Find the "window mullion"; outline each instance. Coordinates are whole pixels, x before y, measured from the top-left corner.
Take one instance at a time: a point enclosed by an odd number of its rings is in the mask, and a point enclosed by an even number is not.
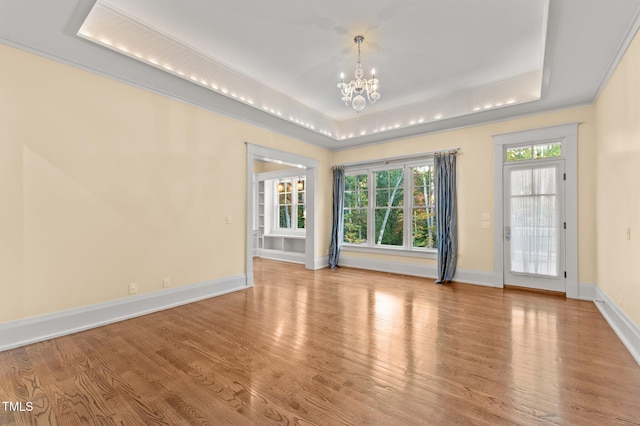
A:
[[[413,197],[412,184],[411,167],[405,166],[403,173],[404,173],[404,197],[403,201],[404,229],[403,248],[411,248],[412,224],[412,213],[411,209]]]
[[[367,238],[369,246],[375,246],[375,180],[375,172],[369,171],[368,199],[367,214]]]
[[[292,222],[291,227],[292,230],[297,230],[297,181],[299,180],[299,176],[298,178],[292,178],[291,209],[292,210],[291,217]]]
[[[279,199],[280,192],[278,190],[278,185],[280,182],[280,180],[275,180],[274,182],[273,189],[275,196],[273,199],[274,201],[274,206],[273,210],[275,213],[271,219],[272,223],[272,229],[276,231],[279,227],[280,202]]]

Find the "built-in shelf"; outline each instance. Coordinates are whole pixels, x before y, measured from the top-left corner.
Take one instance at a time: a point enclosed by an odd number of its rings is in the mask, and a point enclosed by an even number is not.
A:
[[[268,234],[264,236],[264,249],[271,250],[278,250],[286,252],[300,253],[305,254],[305,236],[272,234]]]
[[[265,191],[265,181],[257,181],[257,191],[258,195],[257,200],[258,218],[257,222],[258,226],[257,232],[254,238],[256,238],[254,246],[256,250],[253,254],[259,254],[260,250],[264,247],[265,219],[264,203]]]
[[[253,254],[261,257],[299,263],[305,263],[306,239],[305,234],[299,234],[295,235],[287,234],[272,233],[273,212],[266,209],[266,200],[270,200],[273,195],[273,186],[271,181],[258,180],[256,183],[257,219],[257,228],[254,232],[255,244],[254,246],[255,250]]]

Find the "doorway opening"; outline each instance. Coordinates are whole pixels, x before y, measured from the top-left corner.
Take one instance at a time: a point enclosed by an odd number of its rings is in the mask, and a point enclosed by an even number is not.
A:
[[[245,265],[246,283],[248,287],[253,285],[253,256],[263,250],[270,250],[261,252],[283,256],[282,260],[297,261],[304,264],[306,269],[315,269],[317,253],[315,240],[317,233],[316,220],[317,176],[318,160],[249,143],[246,143],[247,149],[246,204],[247,208],[246,221],[246,258]],[[265,205],[281,198],[282,203],[268,214],[265,210]],[[279,183],[282,183],[282,198],[278,195]],[[282,224],[278,216],[281,209],[283,213]],[[266,233],[266,229],[278,231]],[[291,222],[291,218],[296,218],[295,224]],[[287,181],[296,187],[287,185]],[[295,184],[291,179],[296,177]],[[286,214],[289,213],[289,222]],[[296,200],[292,202],[295,194]]]
[[[498,286],[511,285],[536,289],[562,292],[571,298],[579,298],[577,251],[577,123],[494,136],[494,273]]]

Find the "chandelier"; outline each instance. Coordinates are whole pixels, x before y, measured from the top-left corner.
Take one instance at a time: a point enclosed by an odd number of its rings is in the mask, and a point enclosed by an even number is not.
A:
[[[341,80],[337,87],[341,90],[342,100],[348,106],[349,102],[357,113],[363,111],[366,105],[365,94],[370,103],[373,103],[381,97],[377,91],[378,85],[378,80],[375,76],[375,69],[372,69],[370,79],[363,79],[364,74],[361,63],[360,54],[360,46],[364,39],[363,35],[357,35],[354,39],[358,49],[358,58],[356,67],[354,72],[355,80],[351,80],[348,84],[344,82],[344,73],[341,73]]]

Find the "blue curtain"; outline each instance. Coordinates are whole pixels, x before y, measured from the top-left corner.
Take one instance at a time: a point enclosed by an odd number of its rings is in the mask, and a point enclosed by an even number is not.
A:
[[[437,269],[438,275],[436,283],[440,284],[451,281],[455,275],[457,259],[457,225],[456,152],[450,152],[436,154],[434,159],[435,175],[435,190],[437,245]]]
[[[344,183],[345,172],[343,167],[334,167],[333,172],[333,216],[330,242],[329,257],[329,265],[332,270],[338,266],[340,249],[343,241],[343,221]]]

